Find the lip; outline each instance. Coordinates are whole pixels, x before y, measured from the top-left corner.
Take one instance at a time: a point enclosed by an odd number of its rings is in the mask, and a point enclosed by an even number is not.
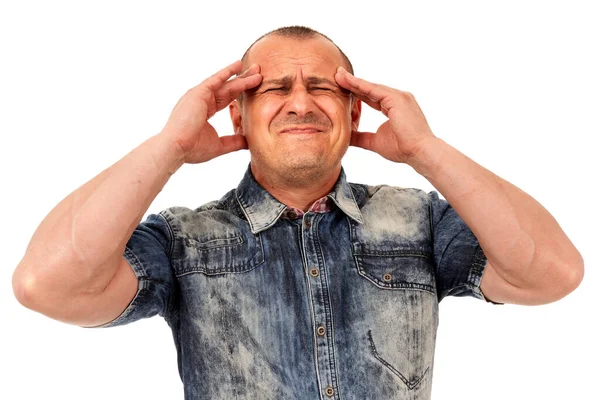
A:
[[[293,134],[312,134],[322,132],[322,130],[316,127],[310,126],[296,126],[294,127],[289,127],[284,129],[280,131],[280,133]]]

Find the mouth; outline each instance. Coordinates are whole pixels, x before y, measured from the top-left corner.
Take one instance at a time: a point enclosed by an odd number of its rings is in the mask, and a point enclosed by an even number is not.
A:
[[[318,133],[323,131],[317,127],[311,126],[292,126],[294,127],[289,127],[281,130],[279,133],[284,134],[313,134]]]

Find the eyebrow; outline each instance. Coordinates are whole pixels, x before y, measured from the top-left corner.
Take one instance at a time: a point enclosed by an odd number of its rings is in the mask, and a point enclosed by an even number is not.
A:
[[[274,79],[264,80],[260,86],[272,84],[284,86],[290,86],[293,80],[291,76],[284,76],[286,77],[278,78]],[[323,84],[327,84],[334,87],[338,87],[339,85],[327,78],[313,76],[306,79],[307,83],[314,85]]]
[[[267,80],[263,80],[260,86],[271,84],[286,86],[290,85],[292,82],[292,78],[289,76],[288,76],[280,78]]]
[[[309,84],[315,84],[313,85],[323,84],[327,84],[336,87],[338,87],[337,83],[336,83],[331,80],[326,78],[316,77],[309,77],[307,80]]]

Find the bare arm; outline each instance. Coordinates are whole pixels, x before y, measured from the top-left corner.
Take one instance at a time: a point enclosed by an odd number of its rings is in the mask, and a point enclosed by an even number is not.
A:
[[[476,236],[488,260],[481,284],[481,289],[488,298],[497,302],[531,305],[544,304],[559,300],[575,289],[583,278],[583,258],[555,219],[539,202],[517,187],[478,164],[439,138],[428,139],[408,164],[430,181],[447,199]]]
[[[125,308],[137,291],[137,279],[123,257],[126,244],[152,202],[173,174],[185,163],[200,163],[226,153],[248,147],[242,135],[219,137],[214,129],[207,121],[215,113],[229,104],[240,92],[258,84],[261,79],[256,66],[233,80],[226,80],[234,74],[240,72],[242,62],[236,62],[188,91],[178,102],[162,132],[150,138],[113,165],[66,197],[49,213],[36,230],[21,261],[13,273],[13,289],[16,297],[26,307],[63,322],[91,326],[111,320]]]
[[[35,232],[23,258],[13,275],[15,294],[21,303],[27,307],[64,322],[74,321],[84,316],[78,316],[75,298],[92,298],[103,292],[117,272],[126,243],[151,203],[164,186],[170,177],[183,163],[175,146],[169,144],[164,135],[157,135],[150,138],[116,163],[76,190],[59,203],[44,219]],[[135,294],[135,287],[130,288],[129,295]]]
[[[551,214],[533,198],[515,186],[484,168],[433,134],[417,102],[412,94],[369,82],[355,77],[340,67],[335,77],[338,83],[355,94],[362,101],[385,114],[389,119],[382,124],[375,133],[353,131],[351,141],[352,145],[374,151],[391,161],[406,163],[430,181],[448,201],[476,236],[488,260],[480,287],[488,299],[498,302],[532,305],[549,303],[565,296],[576,288],[583,278],[584,266],[582,257]]]

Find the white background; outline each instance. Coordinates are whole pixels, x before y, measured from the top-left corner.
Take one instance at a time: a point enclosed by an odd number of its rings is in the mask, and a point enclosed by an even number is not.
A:
[[[94,330],[63,324],[22,307],[13,296],[10,278],[38,224],[61,199],[162,129],[174,104],[188,89],[241,56],[254,39],[273,28],[293,24],[309,25],[331,37],[353,61],[356,76],[414,93],[435,134],[488,169],[529,193],[550,211],[585,258],[585,279],[577,290],[559,302],[541,306],[494,306],[472,298],[447,298],[441,303],[432,399],[598,399],[598,311],[598,266],[597,140],[600,134],[598,57],[600,30],[593,2],[572,1],[466,2],[362,2],[358,5],[320,1],[278,2],[160,2],[150,1],[81,2],[3,1],[0,7],[0,161],[2,213],[0,286],[1,328],[0,355],[1,399],[182,399],[183,394],[171,332],[162,318],[156,317],[120,327]],[[249,160],[249,152],[241,151],[198,165],[184,165],[152,203],[147,214],[175,205],[193,208],[219,197],[238,184]],[[343,161],[349,181],[435,189],[408,165],[392,163],[363,149],[351,148]],[[374,130],[385,118],[366,106],[360,130]],[[222,135],[233,133],[226,110],[211,120]]]

